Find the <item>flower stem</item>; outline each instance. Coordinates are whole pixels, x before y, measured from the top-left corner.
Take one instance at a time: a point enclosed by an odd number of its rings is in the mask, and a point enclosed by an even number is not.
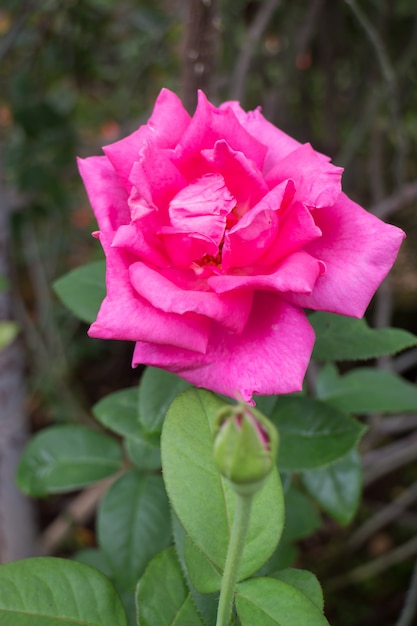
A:
[[[253,494],[247,495],[236,493],[236,507],[226,559],[225,567],[222,580],[216,626],[229,626],[232,614],[235,589],[238,578],[238,572],[244,547],[250,519],[251,507],[253,499]]]

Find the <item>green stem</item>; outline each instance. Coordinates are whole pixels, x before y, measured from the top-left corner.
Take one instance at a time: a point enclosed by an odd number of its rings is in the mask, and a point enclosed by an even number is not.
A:
[[[232,614],[235,589],[238,578],[238,572],[244,547],[250,519],[250,515],[253,495],[243,495],[236,493],[236,507],[226,559],[225,567],[221,587],[216,626],[229,626]]]

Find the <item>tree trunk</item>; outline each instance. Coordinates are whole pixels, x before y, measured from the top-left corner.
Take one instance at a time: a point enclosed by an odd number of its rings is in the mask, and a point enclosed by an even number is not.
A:
[[[28,432],[24,404],[23,356],[18,341],[14,341],[11,345],[0,351],[0,562],[4,563],[34,555],[35,528],[32,508],[30,502],[17,488],[15,482],[16,468],[23,448],[27,440]],[[9,218],[11,210],[10,196],[3,184],[2,172],[0,168],[0,276],[9,278],[9,261],[8,257],[9,241]],[[0,292],[0,320],[12,320],[12,298],[9,289],[7,289]]]
[[[217,10],[217,0],[188,0],[188,15],[185,28],[182,73],[182,98],[184,106],[191,114],[194,112],[197,101],[197,90],[201,88],[210,99],[213,73],[217,52],[219,33]]]

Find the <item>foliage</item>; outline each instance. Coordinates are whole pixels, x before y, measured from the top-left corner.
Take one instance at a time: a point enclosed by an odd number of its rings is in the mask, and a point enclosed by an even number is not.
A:
[[[86,410],[88,391],[68,398],[63,380],[80,389],[85,371],[104,362],[98,344],[84,340],[84,332],[52,297],[45,285],[70,270],[54,287],[59,297],[83,322],[93,321],[103,296],[102,264],[88,239],[94,227],[75,170],[75,155],[89,153],[135,128],[147,115],[151,101],[163,85],[179,91],[180,47],[183,14],[175,2],[90,0],[34,3],[5,0],[0,11],[0,141],[7,168],[7,179],[18,191],[18,210],[14,217],[13,258],[20,284],[17,295],[30,312],[19,324],[30,355],[32,390],[41,391],[45,421],[76,419]],[[137,386],[124,388],[101,399],[92,410],[104,432],[76,425],[46,428],[32,439],[21,461],[18,476],[20,486],[33,497],[77,490],[106,476],[117,477],[100,504],[97,517],[97,548],[80,552],[74,560],[36,559],[0,566],[0,622],[6,624],[136,624],[136,598],[141,624],[214,625],[216,598],[233,507],[227,487],[213,471],[209,458],[211,406],[221,406],[224,399],[192,389],[176,376],[148,368]],[[346,167],[345,186],[358,198],[376,208],[384,197],[400,189],[416,165],[416,22],[414,1],[361,3],[383,44],[390,72],[380,61],[371,39],[344,2],[281,3],[256,44],[239,94],[233,83],[261,2],[221,2],[221,48],[214,90],[216,100],[238,96],[247,108],[262,104],[265,116],[301,140],[308,141]],[[265,488],[275,495],[261,498],[252,522],[257,542],[245,552],[236,603],[240,624],[324,625],[322,592],[315,576],[294,568],[300,540],[327,526],[329,517],[346,526],[358,511],[362,487],[362,467],[357,448],[371,414],[414,414],[417,408],[416,387],[398,374],[369,367],[378,359],[417,345],[415,334],[400,329],[372,328],[365,321],[314,312],[310,318],[317,335],[312,373],[305,393],[281,398],[257,398],[257,406],[280,428],[281,450],[278,460],[283,486],[274,473]],[[398,275],[406,314],[416,302],[409,268],[416,259],[413,232]],[[0,321],[0,350],[15,336],[17,325]],[[214,505],[202,514],[194,499],[210,499]],[[108,357],[111,384],[118,373],[118,363]],[[271,597],[277,595],[282,604],[264,610]],[[261,521],[275,519],[275,537]],[[285,497],[285,525],[278,505]],[[204,427],[208,436],[203,442],[197,436]],[[209,528],[211,510],[219,514]],[[192,417],[186,421],[180,415],[190,410]],[[205,487],[192,491],[199,479]],[[414,315],[409,328],[416,331]],[[163,476],[161,480],[161,432]],[[101,398],[102,390],[90,394]]]

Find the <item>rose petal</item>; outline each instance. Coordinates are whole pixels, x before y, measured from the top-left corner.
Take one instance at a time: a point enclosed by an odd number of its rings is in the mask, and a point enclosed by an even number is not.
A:
[[[115,231],[119,225],[130,222],[130,214],[127,202],[127,193],[119,178],[107,158],[103,156],[101,157],[91,157],[84,159],[77,159],[78,167],[86,188],[90,203],[94,211],[100,229],[104,231]],[[109,195],[109,189],[113,192]]]
[[[261,171],[267,149],[256,137],[249,134],[238,121],[232,109],[219,109],[209,103],[205,95],[200,90],[197,108],[191,122],[176,146],[173,161],[190,182],[208,171],[206,162],[200,154],[201,150],[213,148],[218,139],[226,141],[231,148],[249,156]]]
[[[301,144],[266,120],[262,114],[260,107],[252,111],[247,112],[243,110],[238,102],[234,101],[229,101],[224,103],[220,106],[220,110],[232,110],[242,126],[254,137],[263,144],[268,147],[262,170],[265,174],[278,162],[290,153],[297,149]]]
[[[293,181],[286,181],[266,194],[254,208],[247,212],[233,228],[225,233],[225,238],[222,253],[222,266],[226,271],[231,267],[248,266],[254,264],[260,257],[266,253],[277,236],[280,218],[279,214],[290,204],[294,191]]]
[[[206,150],[201,151],[203,156],[214,170],[220,173],[223,177],[228,188],[236,199],[237,203],[237,207],[234,212],[239,217],[245,214],[249,208],[253,207],[268,191],[268,187],[263,178],[262,174],[253,161],[247,158],[242,152],[234,151],[230,147],[224,140],[216,141],[214,149]]]
[[[172,263],[167,256],[163,245],[160,238],[156,235],[159,227],[156,212],[134,221],[130,224],[121,226],[115,234],[112,244],[113,247],[123,248],[127,252],[129,252],[142,260],[160,268],[169,267]]]
[[[182,315],[191,312],[206,316],[218,322],[228,329],[238,333],[242,331],[247,321],[251,309],[253,296],[251,292],[244,292],[220,295],[212,292],[192,289],[192,283],[189,289],[182,288],[169,279],[169,271],[163,275],[143,263],[138,262],[131,264],[129,272],[132,285],[140,295],[150,302],[153,306],[166,312],[175,313]],[[191,272],[191,276],[195,279],[195,274]],[[207,290],[207,285],[202,284]]]
[[[129,176],[130,181],[137,191],[137,195],[143,198],[148,205],[155,207],[163,214],[167,213],[169,203],[178,192],[187,185],[187,181],[173,164],[170,159],[167,150],[160,149],[151,144],[146,143],[141,151],[138,161],[134,163]]]
[[[101,306],[96,320],[91,326],[88,333],[91,337],[133,341],[142,340],[165,344],[199,352],[204,352],[207,344],[210,322],[204,317],[191,313],[183,315],[162,312],[151,305],[143,298],[139,296],[130,283],[129,270],[130,258],[117,248],[111,247],[111,238],[106,234],[100,234],[100,240],[106,255],[106,275],[107,295]]]
[[[391,268],[405,234],[399,228],[385,223],[363,209],[342,193],[334,207],[320,209],[314,214],[317,225],[322,231],[322,237],[307,245],[304,250],[325,262],[327,270],[326,275],[318,279],[311,296],[295,295],[287,295],[288,300],[299,306],[358,317],[362,317],[374,293]]]
[[[182,232],[199,233],[212,240],[219,245],[223,237],[227,216],[236,205],[236,200],[226,186],[223,177],[219,174],[207,174],[181,190],[172,200],[169,205],[169,214],[171,225]]]
[[[257,293],[250,318],[243,332],[239,335],[227,331],[217,324],[213,325],[206,353],[204,355],[185,350],[143,342],[136,343],[132,364],[134,367],[141,363],[163,368],[176,373],[193,384],[236,398],[240,396],[246,401],[250,401],[253,394],[282,394],[301,390],[303,380],[309,361],[314,342],[314,333],[303,311],[284,302],[278,297],[269,293]]]
[[[172,227],[163,227],[158,232],[163,240],[165,248],[174,266],[185,269],[189,268],[197,261],[206,256],[215,258],[219,250],[216,242],[202,234],[198,233],[188,233]]]
[[[276,239],[270,246],[264,255],[258,259],[259,265],[272,266],[279,262],[287,256],[300,249],[308,243],[321,237],[322,233],[320,229],[316,224],[310,211],[304,205],[299,202],[293,202],[283,213]],[[314,212],[314,217],[318,214]]]
[[[245,268],[245,273],[239,274],[215,275],[208,278],[208,283],[216,293],[223,293],[237,289],[258,289],[282,292],[290,292],[311,294],[318,277],[325,272],[324,264],[305,252],[301,251],[291,255],[283,260],[277,268],[269,273],[262,273],[264,268]]]
[[[290,177],[295,183],[296,190],[294,199],[310,207],[324,207],[334,205],[341,192],[341,179],[343,168],[334,166],[326,160],[319,157],[310,144],[304,144],[289,154],[272,168],[264,178],[270,189]]]
[[[162,89],[155,103],[152,114],[147,123],[128,136],[103,148],[106,155],[126,185],[127,189],[130,190],[131,184],[128,179],[133,163],[138,160],[140,151],[146,141],[160,148],[174,148],[189,124],[191,118],[184,108],[178,96],[167,89]]]

